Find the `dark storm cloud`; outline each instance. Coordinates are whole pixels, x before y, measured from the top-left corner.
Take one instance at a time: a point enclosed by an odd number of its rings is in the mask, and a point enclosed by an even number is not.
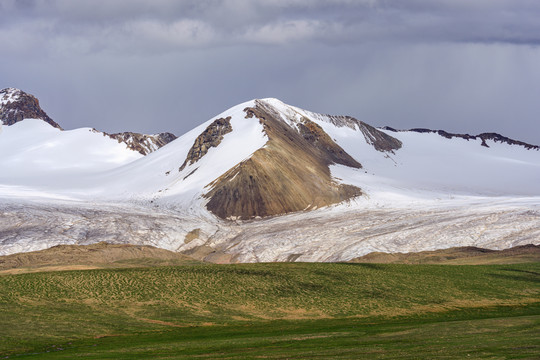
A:
[[[91,1],[55,0],[4,0],[1,19],[3,31],[11,36],[32,34],[40,39],[42,44],[51,50],[95,51],[99,49],[134,53],[178,51],[185,48],[224,45],[238,45],[254,43],[269,44],[282,44],[294,41],[320,41],[329,43],[387,41],[437,42],[441,41],[531,44],[540,43],[540,1],[496,0],[405,1],[401,0],[388,1],[317,1],[313,0],[281,1],[242,1],[238,0],[206,1],[202,0],[186,1],[95,0]]]
[[[66,128],[92,126],[109,131],[129,130],[146,132],[171,131],[182,133],[233,105],[255,97],[277,97],[291,104],[326,113],[351,114],[373,124],[405,128],[425,126],[459,132],[495,131],[540,144],[537,95],[540,91],[540,1],[534,0],[379,0],[228,0],[153,0],[0,0],[0,87],[15,86],[34,93],[41,99],[46,111]]]

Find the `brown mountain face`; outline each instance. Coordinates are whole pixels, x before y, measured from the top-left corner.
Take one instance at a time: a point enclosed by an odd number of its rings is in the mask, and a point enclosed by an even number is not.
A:
[[[256,106],[244,109],[247,118],[257,118],[262,125],[269,140],[264,147],[258,150],[248,159],[239,164],[208,185],[210,191],[204,196],[208,199],[207,208],[214,214],[222,218],[250,219],[258,216],[262,217],[312,209],[337,203],[361,195],[361,190],[354,186],[337,183],[331,176],[329,165],[338,164],[360,169],[362,165],[349,155],[327,135],[319,125],[304,117],[300,121],[296,121],[297,129],[292,127],[281,119],[280,115],[274,108],[263,101],[256,100]]]
[[[0,119],[4,125],[12,125],[27,118],[37,119],[41,119],[56,128],[61,129],[60,125],[53,121],[40,107],[38,99],[33,96],[15,88],[7,88],[0,91]]]

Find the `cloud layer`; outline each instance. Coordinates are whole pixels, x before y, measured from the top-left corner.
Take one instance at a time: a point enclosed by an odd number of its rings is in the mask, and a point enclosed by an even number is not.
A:
[[[234,46],[249,44],[289,44],[293,42],[320,42],[330,44],[356,44],[385,41],[406,42],[457,42],[531,44],[540,44],[540,2],[533,0],[445,0],[441,1],[365,0],[348,1],[344,0],[249,1],[245,0],[196,0],[186,1],[158,0],[150,2],[139,0],[105,0],[83,1],[57,0],[4,0],[0,9],[1,47],[10,51],[29,52],[37,46],[46,49],[51,53],[70,51],[85,53],[108,51],[124,53],[151,54],[189,49],[195,47]]]
[[[497,131],[532,142],[540,143],[538,116],[540,109],[535,94],[540,94],[540,2],[535,0],[259,0],[154,0],[104,0],[82,1],[60,0],[0,0],[0,47],[2,55],[0,70],[1,87],[17,86],[38,96],[49,113],[65,127],[93,126],[112,131],[129,130],[149,132],[170,130],[180,134],[235,103],[258,97],[277,97],[289,103],[317,111],[351,114],[376,125],[390,125],[403,128],[423,126],[465,132]]]

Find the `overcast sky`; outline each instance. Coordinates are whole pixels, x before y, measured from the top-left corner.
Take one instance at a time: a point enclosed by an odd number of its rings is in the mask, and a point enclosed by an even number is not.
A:
[[[110,132],[131,131],[150,133],[169,131],[179,135],[234,105],[254,98],[275,97],[289,104],[322,113],[350,115],[376,126],[388,125],[400,129],[424,127],[462,133],[498,132],[510,137],[540,145],[540,0],[292,0],[185,0],[0,0],[0,88],[17,87],[38,97],[44,110],[66,129],[87,126]]]

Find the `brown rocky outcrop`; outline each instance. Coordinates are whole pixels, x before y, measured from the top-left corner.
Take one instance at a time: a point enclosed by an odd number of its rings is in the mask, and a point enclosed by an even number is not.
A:
[[[177,138],[174,134],[167,132],[151,135],[129,132],[118,133],[110,134],[104,133],[105,135],[110,137],[116,140],[120,143],[122,142],[126,144],[129,149],[136,151],[142,154],[142,155],[146,155],[160,148],[169,143]]]
[[[182,171],[188,164],[190,165],[198,161],[207,153],[210,148],[218,146],[221,142],[225,134],[226,134],[232,131],[232,127],[230,123],[231,117],[221,118],[217,119],[208,126],[202,134],[197,137],[193,145],[189,151],[184,163],[180,166],[179,171]]]
[[[5,125],[12,125],[27,118],[40,119],[46,122],[55,128],[62,129],[59,124],[52,120],[40,107],[38,99],[32,95],[28,94],[21,90],[13,88],[7,88],[0,91],[0,121]]]

